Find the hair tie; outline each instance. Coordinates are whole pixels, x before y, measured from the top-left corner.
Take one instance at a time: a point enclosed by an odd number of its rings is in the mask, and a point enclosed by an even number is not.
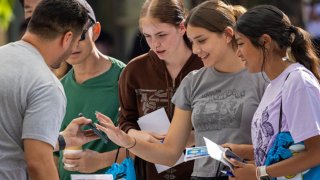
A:
[[[287,61],[295,63],[296,61],[295,57],[293,56],[291,46],[294,41],[296,37],[297,28],[295,26],[291,25],[290,25],[288,29],[289,31],[288,43],[288,47],[286,49],[286,56],[282,58],[283,61]]]
[[[288,37],[288,47],[292,47],[291,46],[294,41],[296,37],[297,28],[295,26],[291,25],[290,25],[287,30],[289,36]]]
[[[296,33],[297,29],[295,26],[291,25],[290,24],[289,31],[291,33]]]

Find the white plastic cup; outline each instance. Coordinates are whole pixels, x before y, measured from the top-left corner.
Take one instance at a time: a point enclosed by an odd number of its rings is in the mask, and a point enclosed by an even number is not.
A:
[[[63,153],[64,155],[67,154],[75,154],[83,152],[82,147],[69,147],[65,149]],[[64,166],[68,168],[72,168],[76,166],[72,164],[68,164],[64,163]]]

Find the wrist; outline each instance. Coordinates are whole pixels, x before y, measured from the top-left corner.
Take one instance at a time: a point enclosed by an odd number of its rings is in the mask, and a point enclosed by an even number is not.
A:
[[[127,133],[128,135],[132,136],[136,136],[137,133],[139,133],[139,131],[135,129],[129,129]]]
[[[114,162],[114,158],[115,156],[114,151],[108,151],[110,152],[98,153],[97,155],[100,160],[99,160],[96,162],[100,162],[99,167],[99,169],[97,170],[102,169],[103,169],[103,168],[111,166]]]
[[[131,138],[131,143],[130,144],[132,145],[130,145],[124,148],[129,149],[130,149],[135,147],[137,142],[136,143],[136,138],[132,137]]]
[[[58,140],[59,151],[64,150],[66,146],[66,142],[64,137],[61,133],[60,135],[59,133]]]
[[[258,180],[271,180],[271,178],[267,171],[267,167],[265,166],[258,166],[256,169],[256,175]]]

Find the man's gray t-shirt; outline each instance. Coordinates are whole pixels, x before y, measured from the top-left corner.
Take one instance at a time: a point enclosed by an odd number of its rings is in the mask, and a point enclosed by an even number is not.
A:
[[[0,47],[0,136],[0,175],[1,179],[16,180],[28,179],[26,164],[24,157],[23,139],[32,139],[41,141],[49,144],[54,147],[56,143],[61,123],[65,113],[66,100],[63,88],[61,84],[48,67],[40,53],[29,43],[22,41],[17,41]]]
[[[191,72],[185,77],[175,94],[172,100],[176,107],[186,110],[192,111],[192,122],[195,132],[195,140],[196,146],[205,146],[203,136],[218,144],[228,143],[247,144],[251,144],[251,123],[254,112],[258,106],[266,87],[266,83],[261,74],[249,74],[246,69],[236,73],[221,73],[211,68],[202,68],[202,69]],[[192,176],[203,177],[216,177],[218,162],[210,157],[195,160],[194,169]]]

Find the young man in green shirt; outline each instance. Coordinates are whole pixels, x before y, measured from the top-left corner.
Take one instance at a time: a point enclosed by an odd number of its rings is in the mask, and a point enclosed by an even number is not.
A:
[[[119,103],[118,96],[118,80],[121,72],[125,65],[124,63],[111,57],[104,55],[95,47],[95,42],[99,36],[101,29],[100,23],[97,22],[93,11],[89,4],[83,0],[78,1],[84,3],[90,17],[83,31],[77,47],[67,61],[73,68],[63,77],[61,81],[65,90],[67,101],[67,105],[66,114],[61,127],[61,131],[69,124],[71,120],[77,117],[80,112],[85,117],[93,120],[93,122],[97,122],[95,115],[95,111],[103,112],[116,121],[118,118]],[[71,180],[71,174],[87,173],[104,174],[107,168],[113,164],[118,147],[110,141],[106,144],[100,139],[87,144],[82,147],[83,153],[63,155],[63,151],[58,154],[58,167],[61,180]],[[119,161],[125,156],[124,151],[120,151]],[[75,167],[65,167],[64,163],[70,164]]]

